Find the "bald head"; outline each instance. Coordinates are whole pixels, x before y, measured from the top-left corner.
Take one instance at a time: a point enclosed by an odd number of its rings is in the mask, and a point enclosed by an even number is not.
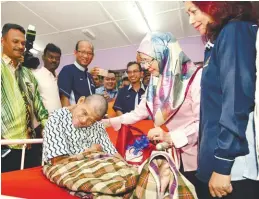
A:
[[[100,119],[102,119],[107,112],[108,108],[108,104],[106,100],[102,95],[95,94],[90,96],[89,96],[85,99],[85,103],[93,108],[95,113],[98,117]]]
[[[91,42],[87,40],[80,40],[76,43],[75,50],[78,51],[81,44],[82,45],[88,45],[91,47],[93,54],[94,52],[94,47],[92,43],[93,42]]]

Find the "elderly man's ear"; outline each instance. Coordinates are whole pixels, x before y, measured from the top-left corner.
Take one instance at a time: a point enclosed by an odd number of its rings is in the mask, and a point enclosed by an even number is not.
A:
[[[81,104],[85,102],[86,98],[85,96],[81,96],[78,101],[77,104]]]

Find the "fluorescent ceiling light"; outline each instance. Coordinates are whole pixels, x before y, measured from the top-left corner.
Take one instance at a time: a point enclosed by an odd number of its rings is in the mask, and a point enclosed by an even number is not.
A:
[[[141,33],[145,33],[150,32],[149,26],[141,12],[137,4],[135,3],[137,2],[128,2],[129,13],[131,17],[132,22],[134,23],[136,31]]]

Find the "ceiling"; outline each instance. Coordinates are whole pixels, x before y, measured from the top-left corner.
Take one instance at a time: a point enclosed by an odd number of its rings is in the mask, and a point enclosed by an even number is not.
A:
[[[90,39],[82,33],[82,30],[87,29],[95,35],[95,39],[92,41],[96,50],[110,49],[115,48],[139,44],[141,40],[148,31],[167,31],[171,32],[178,38],[195,37],[200,35],[188,24],[188,17],[183,8],[183,1],[105,1],[24,1],[18,1],[12,2],[6,1],[1,3],[1,24],[10,23],[16,23],[23,26],[26,29],[30,24],[36,27],[37,35],[34,44],[34,48],[42,52],[47,43],[53,43],[60,47],[62,51],[62,55],[72,55],[77,40]]]

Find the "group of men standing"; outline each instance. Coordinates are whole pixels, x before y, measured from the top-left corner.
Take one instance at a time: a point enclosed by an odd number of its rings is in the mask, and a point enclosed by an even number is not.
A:
[[[61,56],[61,49],[52,43],[47,44],[42,55],[43,65],[35,69],[30,69],[23,65],[23,57],[25,49],[25,29],[19,25],[10,23],[3,25],[1,42],[2,46],[1,69],[1,133],[2,131],[1,139],[26,139],[42,137],[42,130],[49,116],[54,110],[76,104],[81,96],[88,96],[96,93],[101,94],[108,100],[116,98],[113,108],[118,115],[131,111],[140,102],[141,96],[145,91],[145,86],[141,83],[142,71],[140,65],[136,62],[129,62],[127,66],[127,72],[130,84],[119,90],[115,89],[116,82],[115,73],[110,71],[104,79],[104,85],[96,89],[92,75],[88,71],[88,65],[92,62],[94,55],[94,47],[91,42],[82,40],[77,42],[74,52],[75,58],[75,63],[64,66],[57,78],[55,70],[59,67]],[[2,172],[16,170],[20,168],[22,149],[22,145],[11,145],[7,146],[1,146],[2,152]],[[36,166],[41,164],[41,147],[34,145],[29,145],[26,150],[25,163],[25,168]]]
[[[58,78],[55,72],[60,63],[61,53],[61,49],[55,45],[50,43],[45,48],[42,58],[44,65],[34,69],[30,69],[23,65],[25,46],[25,29],[19,25],[7,23],[3,26],[1,42],[2,47],[1,66],[1,131],[1,139],[29,139],[38,137],[42,137],[41,133],[50,113],[57,109],[74,103],[78,100],[80,96],[88,96],[95,93],[95,88],[92,77],[87,71],[87,67],[92,61],[94,54],[94,49],[92,44],[87,41],[80,41],[76,44],[75,53],[76,61],[72,64],[64,67]],[[2,156],[2,172],[16,170],[20,168],[22,149],[22,145],[10,145],[6,146],[1,146]],[[28,145],[25,154],[25,168],[37,166],[41,164],[41,147],[34,145]]]

